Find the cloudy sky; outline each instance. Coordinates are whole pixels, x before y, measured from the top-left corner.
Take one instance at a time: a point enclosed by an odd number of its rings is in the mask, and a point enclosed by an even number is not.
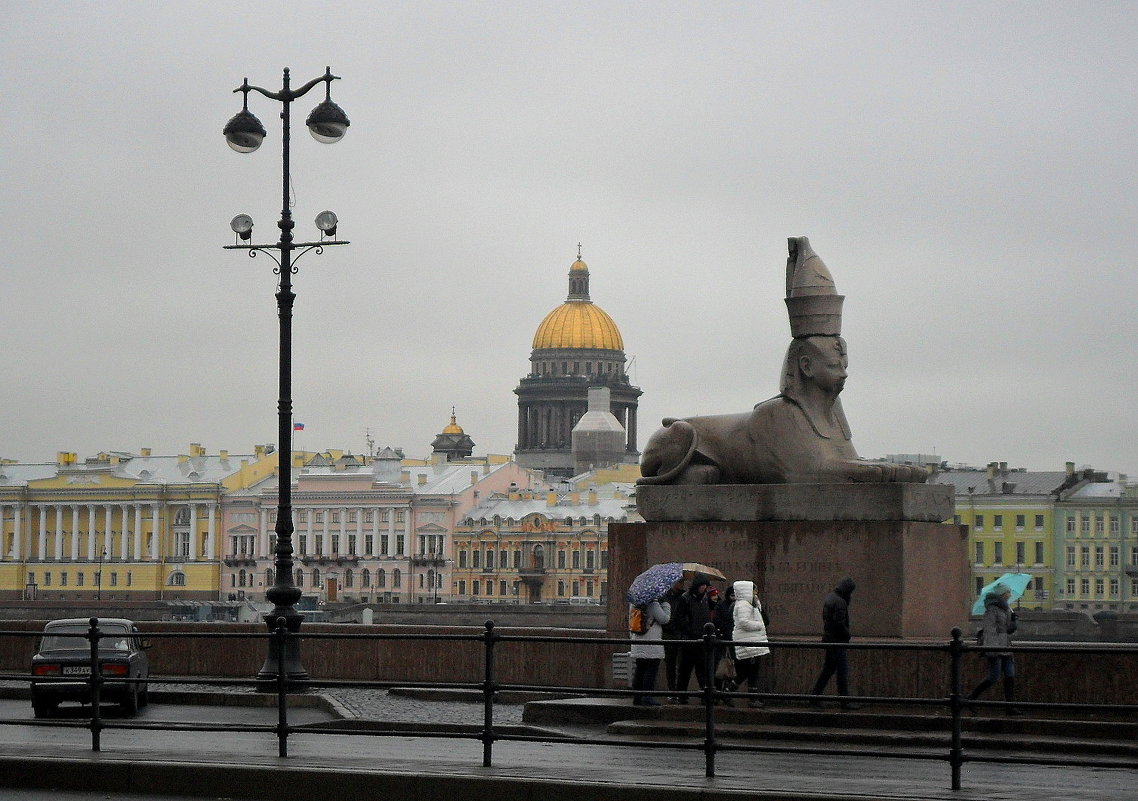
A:
[[[454,407],[480,452],[510,453],[516,441],[516,382],[527,372],[531,338],[543,316],[563,301],[578,242],[592,273],[592,298],[619,323],[641,398],[641,443],[663,416],[742,411],[773,394],[789,333],[783,301],[786,237],[808,235],[843,292],[851,364],[844,402],[861,455],[933,451],[949,461],[1061,470],[1064,460],[1138,475],[1136,274],[1138,128],[1138,5],[1126,3],[415,2],[73,3],[3,0],[0,34],[0,219],[3,223],[0,457],[47,462],[63,449],[86,457],[103,450],[185,452],[189,442],[240,453],[276,440],[277,322],[271,261],[226,250],[231,216],[250,213],[256,241],[275,241],[281,200],[280,105],[252,94],[249,106],[270,132],[261,151],[239,156],[225,145],[221,127],[239,109],[241,80],[276,90],[287,65],[296,85],[334,69],[333,97],[352,119],[349,134],[334,147],[315,143],[301,123],[322,96],[316,89],[293,106],[292,186],[298,238],[311,238],[318,211],[335,210],[349,246],[303,257],[296,277],[294,396],[299,448],[365,450],[365,435],[422,457]]]

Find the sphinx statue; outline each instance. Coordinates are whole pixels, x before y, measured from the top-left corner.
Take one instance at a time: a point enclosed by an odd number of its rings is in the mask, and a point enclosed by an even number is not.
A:
[[[640,484],[765,484],[874,482],[925,482],[928,473],[920,467],[861,460],[852,444],[850,429],[839,398],[846,382],[848,362],[846,341],[840,337],[843,297],[837,294],[832,275],[804,237],[790,238],[786,277],[786,298],[792,337],[783,366],[779,395],[761,403],[746,413],[663,419],[663,427],[653,434],[643,450]]]

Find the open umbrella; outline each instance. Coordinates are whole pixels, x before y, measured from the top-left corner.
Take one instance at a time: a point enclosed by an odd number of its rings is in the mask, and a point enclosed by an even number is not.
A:
[[[693,576],[698,573],[702,573],[710,577],[725,580],[724,573],[714,568],[700,563],[690,562],[670,562],[653,565],[637,576],[632,582],[626,594],[627,600],[634,605],[645,604],[659,598],[679,579]]]
[[[1023,573],[1006,573],[982,588],[977,599],[973,605],[971,615],[984,615],[985,598],[997,584],[1003,584],[1011,590],[1011,596],[1008,603],[1013,602],[1022,596],[1032,578],[1031,574]]]

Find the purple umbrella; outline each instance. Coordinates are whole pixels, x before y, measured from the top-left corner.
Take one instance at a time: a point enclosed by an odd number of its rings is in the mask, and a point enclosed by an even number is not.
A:
[[[670,562],[653,565],[637,576],[632,582],[626,594],[627,601],[634,605],[647,604],[663,596],[676,581],[686,576],[692,576],[697,573],[702,573],[711,578],[726,579],[719,570],[699,563],[689,562],[685,563]]]

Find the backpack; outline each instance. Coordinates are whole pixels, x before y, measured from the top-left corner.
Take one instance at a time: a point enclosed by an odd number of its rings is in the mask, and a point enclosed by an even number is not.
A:
[[[638,605],[632,607],[629,613],[629,617],[628,628],[630,633],[640,635],[646,634],[651,625],[652,621],[645,607]]]

